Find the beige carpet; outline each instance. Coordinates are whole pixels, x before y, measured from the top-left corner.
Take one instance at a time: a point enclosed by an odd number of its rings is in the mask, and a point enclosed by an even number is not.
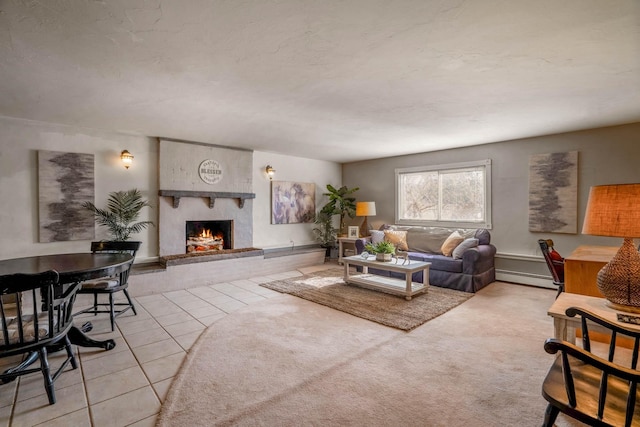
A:
[[[423,294],[417,295],[409,301],[400,296],[392,295],[351,285],[346,285],[343,280],[343,270],[333,268],[294,278],[269,282],[261,285],[262,286],[283,293],[292,295],[388,326],[407,331],[411,330],[453,308],[470,298],[474,294],[432,286]]]
[[[169,391],[158,420],[158,426],[517,426],[540,426],[546,405],[541,395],[541,382],[554,357],[543,351],[543,341],[553,334],[553,321],[545,314],[554,299],[555,291],[496,282],[481,290],[471,299],[407,333],[292,296],[284,295],[251,305],[227,316],[208,328],[193,347]],[[561,415],[558,426],[572,425]]]

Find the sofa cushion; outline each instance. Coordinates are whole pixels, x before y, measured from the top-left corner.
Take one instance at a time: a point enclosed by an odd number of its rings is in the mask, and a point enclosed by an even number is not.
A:
[[[464,252],[468,249],[475,247],[477,247],[479,243],[479,239],[475,238],[468,238],[470,239],[466,239],[455,248],[452,253],[452,257],[455,259],[461,259],[463,255]]]
[[[431,263],[430,269],[455,273],[462,273],[462,259],[455,259],[443,255],[435,254],[428,254],[420,252],[409,252],[409,256],[410,260],[422,261]]]
[[[447,238],[451,234],[452,230],[441,228],[429,228],[413,227],[407,231],[407,243],[410,251],[421,252],[436,254],[440,254],[442,245]]]
[[[470,237],[474,237],[478,239],[479,241],[479,245],[489,245],[491,242],[491,236],[489,230],[485,229],[477,229],[474,236],[470,236]]]
[[[452,252],[458,245],[464,241],[464,237],[459,233],[461,232],[457,231],[452,232],[443,243],[440,250],[444,256],[451,256]]]
[[[384,230],[385,239],[384,240],[391,243],[395,245],[398,250],[406,251],[408,250],[407,241],[407,231],[391,230]]]
[[[371,242],[372,244],[376,244],[381,242],[384,241],[384,232],[379,230],[371,230],[370,233],[371,238]]]

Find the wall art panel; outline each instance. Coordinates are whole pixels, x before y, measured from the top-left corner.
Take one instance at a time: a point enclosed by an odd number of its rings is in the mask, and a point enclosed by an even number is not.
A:
[[[311,223],[315,221],[315,184],[284,181],[272,181],[271,193],[272,201],[272,211],[271,220],[272,224]]]
[[[533,232],[577,233],[578,157],[578,151],[569,152],[531,155],[529,163],[529,230]]]
[[[94,202],[94,154],[71,153],[39,150],[38,156],[39,208],[39,242],[50,242],[80,240],[91,240],[95,238],[95,225],[93,213],[81,206],[84,201]]]

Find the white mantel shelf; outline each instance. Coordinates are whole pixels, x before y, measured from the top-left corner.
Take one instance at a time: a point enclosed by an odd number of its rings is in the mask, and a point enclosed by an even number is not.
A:
[[[255,193],[218,192],[187,191],[181,190],[159,190],[159,196],[169,197],[173,197],[173,208],[179,208],[180,198],[185,197],[194,197],[209,198],[209,208],[213,209],[216,198],[231,198],[239,200],[239,208],[243,208],[246,199],[255,199]]]

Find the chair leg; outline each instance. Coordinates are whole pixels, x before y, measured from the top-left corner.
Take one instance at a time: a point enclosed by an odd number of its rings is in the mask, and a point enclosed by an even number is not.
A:
[[[55,404],[56,400],[53,380],[50,374],[50,368],[47,356],[47,351],[45,347],[38,350],[40,360],[41,368],[42,373],[44,378],[44,383],[48,398],[50,404]]]
[[[544,421],[542,427],[553,427],[557,417],[559,413],[559,409],[553,405],[549,404],[546,409]]]
[[[115,319],[114,304],[113,293],[109,293],[110,316],[111,328],[112,331],[116,330],[115,329]]]
[[[127,289],[123,289],[124,295],[125,295],[132,310],[135,316],[136,314],[137,316],[137,312],[128,292]]]
[[[97,316],[98,306],[98,294],[96,293],[93,294],[94,298],[93,308],[94,312],[94,316]]]
[[[65,344],[65,348],[68,356],[70,360],[71,365],[73,369],[77,369],[78,365],[74,355],[72,346],[69,338],[66,334],[64,340]]]

